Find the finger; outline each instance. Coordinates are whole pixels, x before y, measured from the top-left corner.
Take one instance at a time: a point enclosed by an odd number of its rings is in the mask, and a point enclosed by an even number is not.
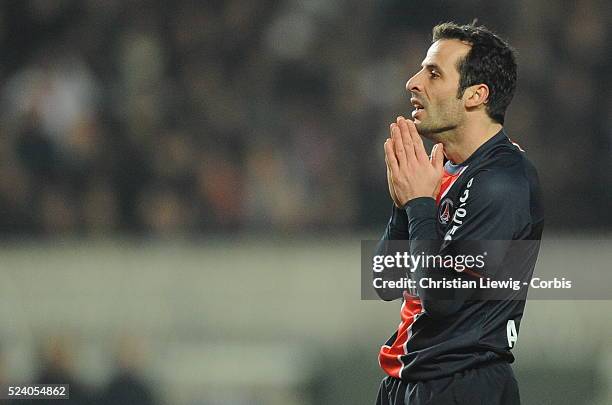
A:
[[[395,177],[399,172],[399,163],[397,159],[391,142],[389,142],[385,144],[385,153],[386,159],[388,163],[388,167],[391,173],[392,178],[395,174]]]
[[[386,168],[388,180],[392,182],[393,180],[393,174],[391,168],[390,163],[385,153],[385,158]]]
[[[398,173],[399,173],[399,164],[395,154],[395,152],[392,144],[395,142],[390,141],[386,142],[385,142],[384,146],[385,154],[385,158],[388,163],[388,167],[390,168],[391,172],[392,175]]]
[[[428,156],[425,149],[423,142],[414,123],[414,122],[408,120],[404,120],[408,128],[414,147],[414,152],[416,157],[419,161],[423,162],[428,160]]]
[[[439,143],[435,145],[432,151],[431,162],[434,168],[439,171],[442,171],[444,163],[443,144]]]
[[[405,120],[408,128],[414,149],[415,156],[420,162],[424,162],[429,160],[429,156],[428,156],[426,151],[421,137],[418,132],[414,123],[409,120]]]
[[[390,170],[389,162],[386,151],[386,147],[387,143],[392,143],[392,141],[389,137],[385,142],[385,163],[387,167],[388,170]]]
[[[397,124],[400,130],[402,143],[404,147],[405,152],[408,162],[413,161],[417,158],[414,153],[414,148],[413,144],[406,121],[403,117],[397,117]]]
[[[396,123],[391,124],[392,138],[393,141],[392,144],[399,167],[405,167],[407,163],[406,153],[406,149],[402,141],[401,133],[400,129]]]
[[[389,159],[388,160],[387,155],[385,152],[385,163],[388,170],[390,170],[390,166]]]

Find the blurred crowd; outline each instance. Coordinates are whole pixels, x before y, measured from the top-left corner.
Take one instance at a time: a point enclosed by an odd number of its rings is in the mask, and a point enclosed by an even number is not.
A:
[[[116,353],[110,355],[114,360],[114,367],[107,379],[96,385],[92,385],[83,381],[76,370],[74,341],[66,336],[49,336],[41,341],[36,358],[38,366],[33,377],[26,381],[17,381],[9,378],[5,358],[0,350],[0,385],[5,384],[20,387],[37,384],[57,384],[68,385],[66,395],[69,399],[64,398],[44,399],[39,398],[24,400],[25,399],[0,400],[5,405],[17,404],[76,405],[153,405],[161,403],[160,394],[143,374],[144,355],[140,340],[133,337],[122,337],[118,343]]]
[[[411,110],[403,84],[418,68],[428,46],[432,26],[441,21],[471,22],[474,17],[510,40],[519,52],[519,89],[506,119],[511,138],[524,146],[540,170],[549,225],[572,229],[610,225],[612,113],[609,6],[605,0],[503,2],[486,0],[409,2],[398,0],[338,1],[207,0],[203,1],[43,0],[15,1],[0,4],[0,39],[3,55],[0,70],[0,235],[105,235],[128,234],[165,235],[249,231],[300,232],[383,228],[389,209],[382,147],[390,120]]]

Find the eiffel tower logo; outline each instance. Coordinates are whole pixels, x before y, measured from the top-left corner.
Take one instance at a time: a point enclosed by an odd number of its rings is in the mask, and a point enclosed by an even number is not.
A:
[[[445,225],[449,222],[451,217],[450,212],[450,207],[452,204],[451,200],[444,200],[442,204],[442,208],[441,212],[439,216],[440,222]]]

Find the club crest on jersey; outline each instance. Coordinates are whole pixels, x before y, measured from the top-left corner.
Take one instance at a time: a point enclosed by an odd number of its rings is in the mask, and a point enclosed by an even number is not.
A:
[[[440,203],[438,212],[439,220],[442,225],[447,225],[451,219],[452,217],[452,213],[451,211],[453,207],[453,203],[451,199],[452,198],[446,198]]]

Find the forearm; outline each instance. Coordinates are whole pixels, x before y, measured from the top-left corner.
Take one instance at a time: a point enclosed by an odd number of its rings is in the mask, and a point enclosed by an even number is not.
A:
[[[376,250],[374,254],[384,256],[393,255],[395,251],[391,249],[389,241],[409,240],[408,223],[408,219],[405,210],[404,210],[393,205],[392,213],[386,228],[380,240],[377,245]],[[380,278],[384,281],[398,280],[406,275],[404,269],[400,275],[397,269],[386,269],[380,273],[373,272],[373,278]],[[398,289],[377,288],[376,291],[380,298],[386,301],[394,300],[402,297],[402,291]]]

